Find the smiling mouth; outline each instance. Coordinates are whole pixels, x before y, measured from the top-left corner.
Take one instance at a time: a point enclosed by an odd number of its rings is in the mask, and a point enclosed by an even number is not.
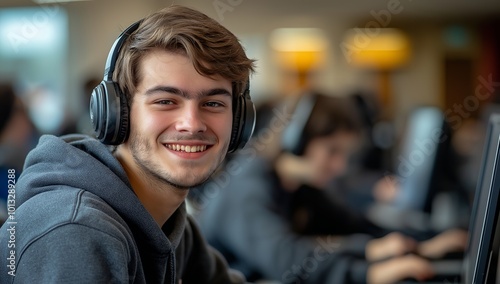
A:
[[[203,145],[191,145],[171,144],[167,144],[166,147],[171,150],[179,152],[193,153],[198,152],[202,152],[211,146]]]

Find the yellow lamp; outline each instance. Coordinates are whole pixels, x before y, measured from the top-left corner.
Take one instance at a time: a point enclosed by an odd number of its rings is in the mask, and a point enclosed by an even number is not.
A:
[[[315,28],[280,28],[273,31],[271,35],[271,45],[274,50],[277,51],[277,56],[281,65],[287,69],[294,70],[301,72],[308,71],[322,65],[325,55],[325,51],[328,46],[328,42],[322,30]]]
[[[287,71],[298,74],[299,86],[302,87],[307,85],[307,76],[311,71],[320,67],[325,62],[326,50],[328,47],[328,41],[322,30],[317,28],[280,28],[273,31],[270,38],[271,47],[276,51],[276,58],[279,65]]]
[[[410,43],[408,37],[401,30],[392,28],[382,28],[375,30],[376,32],[356,28],[352,29],[347,32],[344,40],[341,45],[342,51],[349,63],[362,67],[389,70],[399,68],[407,62],[410,56]]]

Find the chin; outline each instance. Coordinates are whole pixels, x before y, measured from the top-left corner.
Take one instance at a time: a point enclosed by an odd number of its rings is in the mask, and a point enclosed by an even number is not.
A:
[[[180,186],[181,187],[190,188],[198,186],[206,182],[212,175],[212,173],[208,173],[204,172],[203,174],[197,174],[195,177],[192,173],[192,172],[199,173],[200,173],[200,171],[194,170],[193,171],[189,173],[184,173],[177,175],[174,176],[177,178],[172,178],[171,181],[172,184],[176,184]]]

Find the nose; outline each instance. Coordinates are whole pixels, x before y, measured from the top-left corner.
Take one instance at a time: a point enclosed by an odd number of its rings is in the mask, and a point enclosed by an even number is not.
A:
[[[202,118],[201,111],[195,103],[188,103],[180,110],[178,119],[176,125],[176,130],[180,132],[188,133],[192,134],[206,131],[207,127]]]

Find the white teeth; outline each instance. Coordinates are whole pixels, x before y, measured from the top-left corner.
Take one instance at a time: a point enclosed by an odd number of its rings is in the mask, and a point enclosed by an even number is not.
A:
[[[183,151],[188,153],[201,152],[206,150],[207,146],[205,145],[198,145],[194,146],[184,145],[174,144],[176,145],[168,144],[167,147],[168,148],[175,151]]]

